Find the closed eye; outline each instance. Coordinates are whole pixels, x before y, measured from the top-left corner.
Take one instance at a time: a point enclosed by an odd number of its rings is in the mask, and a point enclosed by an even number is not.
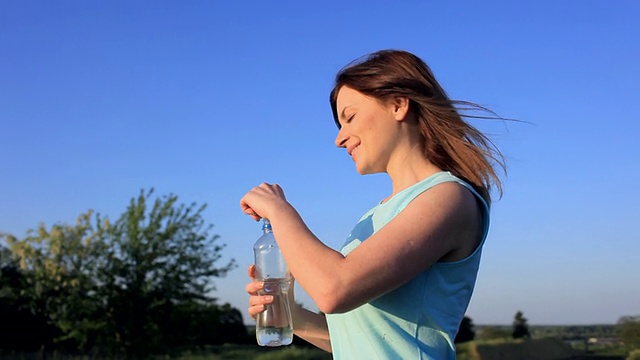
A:
[[[350,116],[346,119],[345,123],[347,123],[347,124],[351,122],[354,119],[355,115],[356,114],[354,114]]]

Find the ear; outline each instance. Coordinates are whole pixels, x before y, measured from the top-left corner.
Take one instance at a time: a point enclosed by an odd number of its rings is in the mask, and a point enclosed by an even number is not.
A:
[[[401,121],[405,120],[409,112],[409,106],[410,102],[407,97],[402,97],[398,96],[391,99],[389,105],[394,117],[397,121]]]

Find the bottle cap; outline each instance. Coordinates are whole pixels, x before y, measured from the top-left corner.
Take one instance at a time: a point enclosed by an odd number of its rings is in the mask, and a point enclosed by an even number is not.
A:
[[[272,230],[271,224],[269,220],[267,218],[263,218],[263,224],[262,229],[265,230]]]

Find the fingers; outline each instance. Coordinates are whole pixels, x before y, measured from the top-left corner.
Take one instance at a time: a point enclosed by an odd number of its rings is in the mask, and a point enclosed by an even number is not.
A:
[[[262,296],[256,295],[252,295],[249,299],[249,303],[248,312],[251,317],[255,319],[257,315],[265,310],[267,305],[273,303],[273,296],[269,295]]]
[[[266,303],[264,304],[253,305],[248,308],[248,312],[251,317],[255,320],[258,315],[266,310]]]
[[[272,295],[258,295],[257,292],[263,288],[263,283],[258,281],[253,281],[245,286],[245,290],[250,294],[248,312],[251,317],[255,319],[257,315],[265,310],[267,305],[272,303],[274,299]]]
[[[240,201],[240,206],[243,212],[258,222],[265,214],[261,214],[262,212],[266,212],[267,208],[264,207],[274,201],[286,201],[283,189],[277,184],[271,184],[264,182],[249,191]]]
[[[253,281],[248,284],[245,287],[246,292],[250,295],[257,295],[259,290],[261,290],[263,287],[263,282],[257,281]]]
[[[273,302],[273,297],[272,295],[268,295],[262,296],[254,295],[256,296],[250,296],[249,301],[250,310],[252,308],[261,306],[269,304]]]
[[[255,281],[255,265],[250,265],[247,269],[247,274],[253,281],[244,286],[246,291],[250,296],[249,299],[249,303],[248,312],[251,317],[255,319],[257,315],[265,310],[267,305],[273,302],[273,296],[269,295],[264,296],[258,295],[258,291],[262,289],[264,285],[264,283],[260,281]]]
[[[245,201],[246,196],[242,199],[240,203],[241,208],[244,213],[248,215],[256,221],[259,221],[261,218],[261,216],[257,214],[253,208],[251,208],[251,206],[247,204],[246,199]]]

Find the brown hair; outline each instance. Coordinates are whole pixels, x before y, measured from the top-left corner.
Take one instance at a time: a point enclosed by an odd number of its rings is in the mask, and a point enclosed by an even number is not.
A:
[[[490,191],[493,184],[502,195],[502,184],[493,166],[497,165],[506,173],[504,157],[488,137],[468,123],[463,118],[481,118],[502,119],[489,109],[471,102],[451,100],[435,78],[429,67],[418,57],[408,52],[399,50],[381,50],[366,56],[360,60],[349,64],[336,74],[335,85],[330,94],[330,101],[335,122],[339,128],[337,105],[337,95],[341,87],[346,86],[367,95],[381,100],[400,95],[409,99],[410,109],[417,117],[421,134],[424,140],[424,154],[428,160],[437,166],[467,181],[486,201],[490,202]],[[482,111],[490,115],[484,116],[462,113],[471,111]]]

